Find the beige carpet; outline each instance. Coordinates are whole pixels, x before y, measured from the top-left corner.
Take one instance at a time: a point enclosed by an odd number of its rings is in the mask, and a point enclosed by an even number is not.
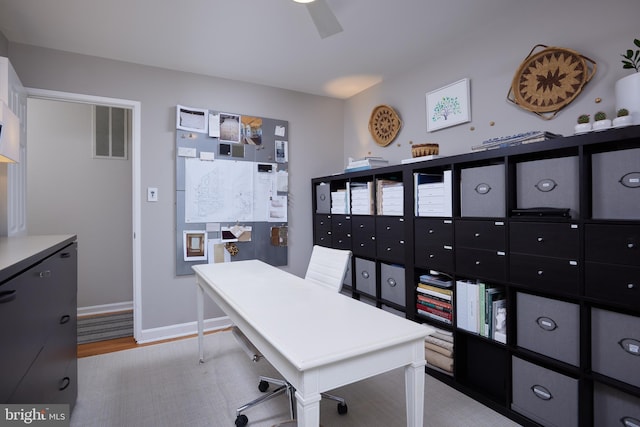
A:
[[[197,340],[193,338],[97,356],[79,359],[79,395],[71,420],[72,427],[182,427],[234,427],[235,408],[258,396],[257,375],[279,376],[266,360],[253,364],[238,345],[229,331],[206,335],[205,342],[206,364],[197,363]],[[334,392],[348,400],[349,412],[344,417],[337,414],[335,403],[323,400],[321,404],[321,422],[324,427],[393,427],[406,425],[403,370],[399,369],[379,376],[340,388]],[[426,376],[425,409],[425,426],[432,427],[494,427],[519,425],[513,422],[427,375]],[[286,398],[279,397],[245,412],[249,419],[248,427],[269,427],[288,418]]]

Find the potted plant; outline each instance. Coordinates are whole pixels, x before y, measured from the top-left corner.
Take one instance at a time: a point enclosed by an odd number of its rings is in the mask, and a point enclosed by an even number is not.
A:
[[[602,111],[598,111],[594,116],[594,122],[592,126],[593,131],[594,130],[602,130],[607,129],[611,127],[611,120],[606,118],[607,117],[606,113]]]
[[[612,120],[613,127],[622,127],[627,126],[632,124],[632,119],[627,108],[622,108],[617,110],[616,116],[617,117]]]
[[[590,121],[590,116],[587,114],[583,114],[578,117],[577,122],[575,126],[575,132],[576,134],[583,133],[591,131],[592,127]]]
[[[623,69],[635,70],[632,74],[618,80],[615,85],[616,103],[616,109],[620,109],[624,108],[628,110],[632,124],[640,124],[640,39],[634,39],[633,44],[639,49],[628,49],[625,53],[621,54],[622,58]]]

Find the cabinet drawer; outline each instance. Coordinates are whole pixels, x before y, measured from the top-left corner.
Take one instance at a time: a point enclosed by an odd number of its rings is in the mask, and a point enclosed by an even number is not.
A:
[[[585,227],[585,254],[586,260],[618,264],[624,264],[640,266],[640,226],[636,225],[615,225],[587,224]]]
[[[591,314],[591,332],[592,370],[599,373],[635,386],[640,388],[640,318],[624,314],[592,307]]]
[[[577,224],[554,223],[543,223],[521,222],[512,221],[510,224],[510,251],[513,252],[569,259],[577,260],[580,252],[580,242],[579,229]]]
[[[352,250],[354,254],[374,258],[376,253],[375,228],[375,217],[359,216],[355,216],[352,220],[352,231],[351,235],[352,239]]]
[[[569,427],[578,425],[578,380],[558,373],[515,357],[512,357],[512,410],[524,415],[545,426],[556,426]]]
[[[378,235],[376,238],[376,255],[380,258],[389,261],[404,263],[405,251],[405,241],[392,237],[380,238]]]
[[[437,220],[421,218],[415,218],[415,237],[416,247],[441,247],[444,245],[453,246],[454,241],[453,236],[453,220]]]
[[[405,223],[404,218],[394,217],[377,217],[376,224],[376,237],[378,240],[401,241],[405,241]]]
[[[633,267],[617,265],[586,262],[585,267],[585,296],[626,306],[636,309],[640,306],[640,267]]]
[[[365,293],[374,297],[376,297],[376,266],[374,262],[360,258],[355,258],[355,287],[357,291]]]
[[[455,252],[456,270],[459,274],[486,279],[490,279],[502,281],[506,280],[506,257],[504,252],[464,248],[457,248]]]
[[[457,247],[462,247],[486,249],[501,251],[506,251],[506,240],[505,223],[502,221],[467,221],[463,220],[455,222],[455,243]]]
[[[381,264],[381,271],[380,275],[381,279],[381,298],[404,307],[406,302],[405,281],[405,271],[403,267],[394,265]]]
[[[331,215],[316,215],[314,223],[314,232],[315,238],[314,243],[322,246],[329,247],[331,246]]]
[[[553,291],[562,293],[577,294],[579,282],[579,267],[576,261],[554,258],[542,257],[516,254],[512,254],[510,262],[510,281],[519,284],[535,289]]]
[[[522,293],[517,293],[517,345],[579,367],[579,348],[580,327],[579,305],[571,303]]]
[[[594,385],[594,403],[593,407],[594,411],[594,426],[610,426],[635,427],[640,426],[640,398],[629,395],[619,390],[597,383]]]
[[[438,247],[434,246],[429,246],[425,247],[419,246],[416,242],[415,257],[415,264],[419,267],[424,267],[436,270],[440,270],[446,272],[452,272],[454,267],[454,254],[453,247],[449,246],[442,246]]]

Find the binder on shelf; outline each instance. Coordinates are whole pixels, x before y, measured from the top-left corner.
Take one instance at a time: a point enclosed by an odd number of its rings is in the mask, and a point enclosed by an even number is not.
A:
[[[435,217],[448,217],[452,216],[452,185],[451,170],[447,170],[440,174],[414,173],[414,212],[416,216]]]

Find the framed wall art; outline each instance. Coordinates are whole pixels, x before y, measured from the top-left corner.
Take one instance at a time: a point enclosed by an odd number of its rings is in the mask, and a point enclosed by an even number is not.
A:
[[[426,93],[426,109],[427,131],[430,132],[471,121],[470,100],[470,80],[466,78],[430,92]]]

